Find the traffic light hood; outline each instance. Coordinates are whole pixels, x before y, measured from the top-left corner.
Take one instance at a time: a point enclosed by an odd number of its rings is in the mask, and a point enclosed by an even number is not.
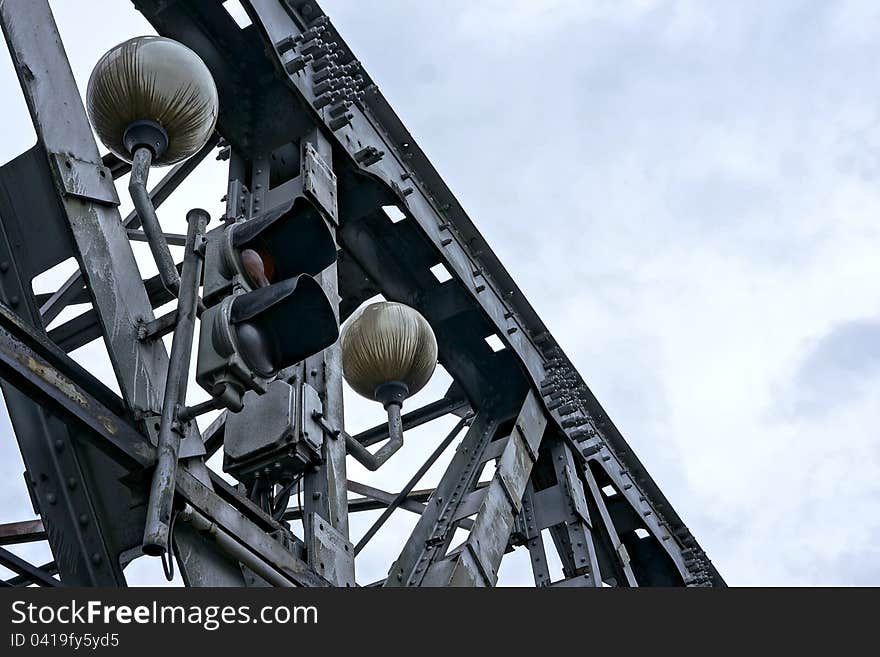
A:
[[[335,241],[321,212],[305,196],[299,196],[289,203],[244,222],[229,227],[232,250],[239,255],[247,249],[255,250],[264,261],[267,278],[274,283],[302,274],[316,275],[337,260],[337,253]]]
[[[268,377],[330,346],[338,339],[339,329],[333,307],[319,283],[308,275],[303,275],[233,297],[228,318],[233,327],[239,352],[244,360],[259,376]]]

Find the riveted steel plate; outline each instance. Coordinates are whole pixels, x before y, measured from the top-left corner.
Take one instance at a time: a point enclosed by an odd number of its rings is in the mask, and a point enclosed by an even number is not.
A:
[[[310,143],[305,143],[302,169],[303,173],[303,189],[324,211],[334,224],[338,226],[337,193],[336,176]]]
[[[309,520],[313,529],[309,549],[309,559],[312,566],[322,577],[343,587],[353,587],[357,585],[352,577],[351,560],[347,555],[353,554],[353,545],[334,527],[317,513],[310,513]]]
[[[53,153],[52,160],[65,194],[71,196],[103,204],[116,206],[120,204],[113,181],[112,174],[108,168],[99,163],[87,162],[65,154]]]

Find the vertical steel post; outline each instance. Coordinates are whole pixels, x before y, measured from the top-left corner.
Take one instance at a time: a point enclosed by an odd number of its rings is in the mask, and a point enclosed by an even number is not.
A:
[[[349,533],[346,479],[346,446],[344,440],[325,435],[322,449],[323,463],[304,476],[304,528],[307,546],[316,545],[316,525],[321,524],[333,528],[342,540],[348,542]],[[344,429],[341,348],[339,341],[319,354],[307,359],[305,363],[304,381],[319,391],[323,405],[323,414],[331,424],[340,430]],[[335,555],[335,584],[354,581],[354,551],[350,546],[347,551],[339,550]],[[336,262],[317,277],[332,304],[338,318],[339,295]],[[332,168],[332,147],[326,137],[317,129],[303,140],[303,150],[306,142],[310,143],[328,166]],[[309,563],[319,570],[317,555],[310,549]],[[325,523],[316,522],[316,518],[322,519]]]
[[[153,556],[160,556],[168,549],[175,479],[180,442],[186,431],[186,426],[181,427],[177,420],[177,410],[185,401],[187,385],[202,271],[203,259],[199,249],[209,218],[208,213],[200,209],[192,209],[187,214],[188,230],[177,309],[177,315],[166,382],[157,449],[157,462],[152,481],[143,542],[143,553]]]

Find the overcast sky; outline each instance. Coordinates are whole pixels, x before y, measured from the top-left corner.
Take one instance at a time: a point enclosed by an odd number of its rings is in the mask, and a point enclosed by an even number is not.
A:
[[[874,2],[734,2],[487,0],[445,2],[325,0],[322,5],[730,585],[880,584],[880,258],[880,155],[879,5]],[[120,40],[153,30],[124,2],[56,0],[52,3],[81,91],[98,56]],[[6,162],[34,142],[5,49],[0,56],[3,126],[0,162]],[[0,425],[0,522],[30,517],[14,441],[6,419]],[[159,216],[173,231],[188,207],[203,205],[216,214],[224,187],[221,167],[215,162],[199,172]],[[394,490],[441,437],[449,422],[408,434],[407,448],[390,462],[383,484]],[[379,535],[357,578],[362,584],[382,577],[414,515],[408,514]],[[374,424],[382,409],[346,396],[351,430]],[[527,561],[520,554],[501,570],[507,583],[530,582]],[[441,372],[421,400],[441,395],[448,380]],[[355,536],[369,520],[353,522]],[[151,268],[139,251],[145,276]]]

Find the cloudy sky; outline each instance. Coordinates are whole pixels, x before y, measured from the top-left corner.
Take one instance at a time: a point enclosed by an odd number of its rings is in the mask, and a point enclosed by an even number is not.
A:
[[[735,585],[880,585],[880,257],[880,76],[877,72],[880,8],[875,2],[738,2],[534,0],[490,0],[441,2],[324,0],[323,6],[728,582]],[[125,2],[54,0],[53,7],[81,90],[96,59],[115,42],[152,30]],[[3,163],[34,143],[5,50],[0,56],[3,125],[0,159]],[[0,425],[0,522],[21,519],[28,514],[14,439],[5,418]],[[172,231],[188,207],[201,204],[217,214],[223,189],[222,168],[210,163],[159,214]],[[450,424],[419,430],[384,474],[387,489],[399,485]],[[362,583],[381,578],[413,516],[397,520],[381,535],[357,577]],[[377,409],[348,395],[350,429],[357,430],[378,420]],[[527,563],[518,554],[501,573],[507,583],[529,582]],[[423,400],[440,394],[448,380],[440,373]],[[152,581],[148,566],[132,566],[135,581]],[[365,528],[368,518],[353,522],[353,534]],[[139,251],[144,275],[152,270]]]

